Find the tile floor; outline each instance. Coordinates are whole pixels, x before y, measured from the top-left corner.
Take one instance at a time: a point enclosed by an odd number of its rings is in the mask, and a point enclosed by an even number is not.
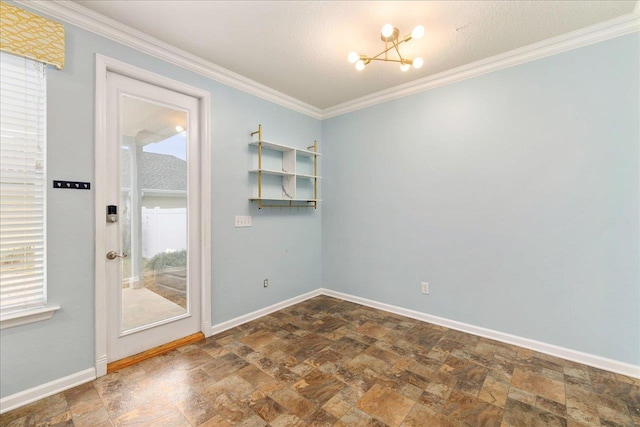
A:
[[[100,426],[123,425],[170,426],[472,426],[640,426],[640,380],[619,375],[505,344],[324,296],[319,296],[186,347],[181,348],[0,416],[1,426]]]

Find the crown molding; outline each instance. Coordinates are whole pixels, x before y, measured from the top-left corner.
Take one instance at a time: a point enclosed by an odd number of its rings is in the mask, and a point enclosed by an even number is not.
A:
[[[322,120],[379,104],[485,74],[627,34],[640,30],[640,1],[637,1],[632,12],[613,19],[494,56],[404,84],[396,86],[324,109],[320,109],[229,70],[104,16],[69,0],[14,0],[15,2],[99,35],[250,94],[314,118]]]
[[[276,90],[185,51],[84,7],[69,0],[15,0],[15,3],[25,6],[114,41],[204,76],[234,88],[314,118],[321,119],[322,110]]]
[[[323,110],[321,119],[326,119],[399,98],[411,95],[453,83],[549,56],[634,32],[640,31],[640,1],[637,1],[633,12],[607,21],[577,30],[494,56],[404,84],[387,89],[330,107]]]

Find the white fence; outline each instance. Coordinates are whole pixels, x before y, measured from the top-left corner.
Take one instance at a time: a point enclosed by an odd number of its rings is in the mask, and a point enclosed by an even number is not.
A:
[[[162,209],[157,207],[152,209],[142,207],[142,256],[148,259],[161,252],[170,251],[177,251],[186,249],[187,243],[187,221],[186,208]]]

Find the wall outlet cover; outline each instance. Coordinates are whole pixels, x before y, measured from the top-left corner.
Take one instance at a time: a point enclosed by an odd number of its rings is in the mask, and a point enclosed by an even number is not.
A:
[[[423,282],[421,283],[422,293],[425,294],[429,294],[429,283],[427,282]]]

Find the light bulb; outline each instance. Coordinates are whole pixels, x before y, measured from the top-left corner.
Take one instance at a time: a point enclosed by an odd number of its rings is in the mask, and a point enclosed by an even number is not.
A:
[[[353,51],[348,54],[348,61],[353,64],[354,63],[355,63],[360,59],[360,55],[357,52]]]
[[[408,69],[409,71],[410,65],[406,63],[402,63],[400,66],[401,71],[406,72]]]
[[[355,63],[355,67],[358,71],[362,71],[365,67],[365,65],[364,61],[360,60],[359,60]]]
[[[182,132],[184,131],[184,127],[180,125],[177,125],[175,128],[176,131],[178,132]]]
[[[414,68],[418,69],[422,67],[424,63],[424,62],[423,58],[419,57],[415,57],[417,58],[413,59],[413,63],[412,64]]]
[[[392,24],[385,24],[382,28],[382,29],[381,33],[383,37],[387,38],[391,36],[393,34],[394,30],[394,28]]]
[[[425,32],[425,30],[423,26],[421,25],[417,25],[413,30],[411,34],[411,37],[414,39],[420,39],[424,36]]]

